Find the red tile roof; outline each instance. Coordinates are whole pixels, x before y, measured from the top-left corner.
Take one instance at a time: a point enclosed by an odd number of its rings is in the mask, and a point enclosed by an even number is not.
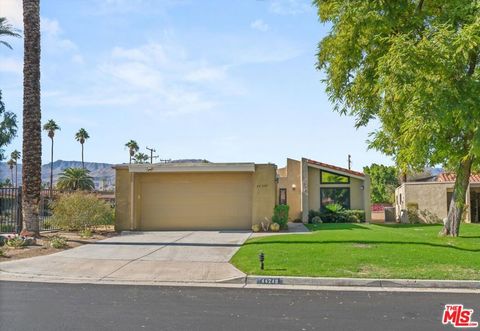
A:
[[[447,173],[442,173],[438,175],[436,181],[439,182],[453,182],[456,180],[456,176],[455,173],[451,173],[445,172]],[[480,183],[480,173],[475,173],[470,175],[470,183]]]
[[[353,175],[362,177],[366,177],[364,173],[351,170],[336,166],[320,162],[308,159],[306,159],[306,161],[307,163],[319,166],[330,169],[332,170],[350,174]]]

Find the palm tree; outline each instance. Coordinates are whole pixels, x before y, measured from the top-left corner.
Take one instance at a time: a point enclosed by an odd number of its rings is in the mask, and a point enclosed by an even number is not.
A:
[[[27,236],[39,236],[39,209],[41,185],[41,118],[40,95],[40,19],[39,4],[40,0],[23,0],[24,44],[24,67],[23,72],[24,76],[23,111],[23,167],[22,176],[23,180],[22,195],[23,227],[21,234]]]
[[[82,168],[85,169],[84,162],[84,144],[86,140],[90,138],[90,137],[87,131],[83,128],[82,128],[76,133],[75,138],[78,142],[79,141],[82,147]]]
[[[18,38],[22,36],[14,29],[12,25],[8,23],[7,19],[4,17],[0,17],[0,37],[7,36],[12,37],[16,37]],[[12,46],[7,42],[3,40],[0,40],[0,43],[9,48],[12,49]]]
[[[14,179],[13,174],[13,169],[16,164],[16,162],[12,159],[10,159],[7,163],[8,167],[9,166],[11,174],[11,183],[13,183],[14,182],[13,177]]]
[[[129,152],[130,158],[129,163],[132,163],[132,157],[134,157],[135,153],[138,152],[139,148],[139,147],[136,141],[135,140],[131,140],[124,145],[128,148],[129,148]]]
[[[135,164],[142,164],[147,163],[150,158],[147,154],[139,152],[137,153],[136,153],[133,159]]]
[[[86,169],[78,168],[66,168],[60,176],[59,181],[58,179],[57,185],[58,189],[63,190],[77,191],[78,190],[86,191],[90,191],[94,190],[94,185],[93,178],[89,175],[90,171]]]
[[[18,187],[18,161],[20,158],[21,154],[18,150],[14,150],[11,154],[11,158],[14,162],[15,168],[15,187]],[[13,183],[13,178],[12,181]]]
[[[52,196],[53,188],[53,161],[54,141],[55,131],[60,130],[62,129],[56,124],[56,122],[52,119],[48,121],[48,122],[44,124],[43,129],[44,130],[48,132],[48,136],[51,140],[51,153],[50,174],[50,196]]]

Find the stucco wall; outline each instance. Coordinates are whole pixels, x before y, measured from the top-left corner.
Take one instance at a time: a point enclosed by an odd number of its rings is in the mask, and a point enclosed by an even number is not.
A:
[[[287,193],[287,203],[289,206],[289,220],[291,221],[299,219],[302,217],[301,212],[301,162],[296,160],[291,159],[287,159],[287,166],[284,168],[278,169],[279,180],[278,184],[278,188],[285,188]]]
[[[253,200],[252,209],[252,224],[259,224],[267,218],[270,220],[273,214],[273,210],[276,204],[277,195],[276,193],[277,189],[276,180],[277,167],[273,164],[255,164],[255,172],[253,175],[253,191],[252,202]]]
[[[115,190],[115,229],[118,231],[130,229],[130,173],[128,172],[128,168],[116,168],[116,175],[115,179],[116,183]]]

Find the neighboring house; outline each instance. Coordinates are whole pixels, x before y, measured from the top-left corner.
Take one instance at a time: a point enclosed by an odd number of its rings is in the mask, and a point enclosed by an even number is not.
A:
[[[415,182],[407,182],[398,187],[395,192],[395,207],[397,220],[404,222],[408,222],[407,209],[418,211],[421,217],[426,218],[421,214],[425,214],[438,220],[442,220],[447,217],[456,176],[452,173],[443,173],[436,176],[435,181]],[[480,200],[480,174],[472,174],[470,177],[470,184],[466,194],[467,207],[464,216],[465,222],[480,222],[479,214]]]
[[[367,222],[371,221],[370,181],[369,176],[363,173],[335,166],[304,158],[300,161],[291,159],[287,159],[287,166],[278,170],[278,204],[288,204],[290,208],[289,216],[290,220],[300,220],[306,224],[308,221],[308,212],[311,210],[320,210],[322,206],[334,203],[342,204],[343,208],[364,210]]]
[[[142,164],[120,165],[114,167],[116,171],[116,230],[226,230],[251,229],[252,225],[265,221],[265,218],[271,219],[276,200],[276,166],[272,164],[234,163],[187,163]]]

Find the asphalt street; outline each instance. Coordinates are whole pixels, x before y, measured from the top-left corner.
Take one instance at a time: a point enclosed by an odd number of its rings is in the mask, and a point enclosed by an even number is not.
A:
[[[142,286],[64,284],[9,282],[0,282],[0,330],[69,330],[278,330],[453,330],[452,326],[442,327],[441,320],[444,305],[448,303],[460,303],[475,310],[473,319],[480,322],[480,303],[479,294],[333,291],[309,291],[265,289],[219,288]]]

